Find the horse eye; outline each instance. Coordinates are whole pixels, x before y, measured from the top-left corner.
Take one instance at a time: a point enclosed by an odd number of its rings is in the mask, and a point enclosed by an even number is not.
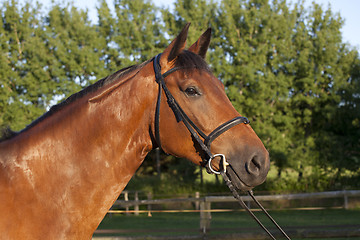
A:
[[[194,87],[188,87],[185,91],[185,93],[189,96],[196,96],[200,95],[200,94],[196,88]]]

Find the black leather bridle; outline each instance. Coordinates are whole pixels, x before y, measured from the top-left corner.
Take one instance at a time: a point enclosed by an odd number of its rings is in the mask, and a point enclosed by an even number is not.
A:
[[[169,70],[163,74],[161,74],[161,67],[159,62],[161,54],[158,54],[154,59],[153,63],[155,74],[156,80],[159,85],[158,96],[156,108],[155,123],[155,136],[158,147],[162,148],[161,147],[160,132],[160,117],[161,95],[162,89],[167,97],[168,104],[174,113],[177,121],[179,122],[182,121],[189,131],[194,140],[196,141],[205,155],[203,158],[203,166],[207,168],[208,173],[220,174],[220,171],[215,171],[212,167],[211,161],[216,157],[220,157],[221,167],[223,171],[226,171],[226,167],[227,163],[224,154],[212,154],[210,148],[211,150],[211,143],[218,137],[223,133],[235,126],[242,123],[249,124],[249,120],[245,117],[236,117],[224,123],[219,126],[208,135],[207,135],[202,131],[196,125],[187,115],[182,109],[177,102],[167,87],[164,80],[168,75],[183,68],[179,67],[175,67]]]
[[[242,123],[249,124],[249,120],[245,117],[236,117],[222,124],[214,130],[208,135],[207,135],[197,127],[195,123],[189,118],[179,105],[167,87],[164,80],[168,75],[178,70],[183,69],[182,67],[175,67],[162,74],[161,73],[161,69],[160,60],[161,54],[159,54],[153,59],[153,64],[156,80],[159,86],[155,117],[155,137],[158,147],[161,148],[160,129],[160,112],[162,89],[167,97],[168,104],[172,110],[178,122],[182,121],[191,134],[193,138],[199,145],[205,156],[202,156],[203,161],[203,165],[209,173],[221,174],[226,184],[229,188],[233,195],[239,202],[242,207],[247,211],[272,239],[276,239],[269,231],[251,211],[244,202],[229,178],[226,173],[226,168],[229,164],[226,160],[225,155],[221,154],[211,154],[211,143],[224,132],[237,125]],[[287,239],[291,239],[287,235],[254,196],[252,191],[247,191],[248,194]],[[214,170],[211,162],[215,157],[220,157],[219,171]]]

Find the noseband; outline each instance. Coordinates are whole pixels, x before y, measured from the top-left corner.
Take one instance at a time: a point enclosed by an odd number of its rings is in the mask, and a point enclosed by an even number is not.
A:
[[[242,123],[249,124],[249,120],[245,117],[236,117],[224,123],[219,126],[208,135],[207,135],[197,127],[195,123],[190,119],[177,102],[167,87],[164,80],[168,75],[174,72],[183,68],[179,67],[175,67],[162,74],[161,73],[160,58],[161,54],[158,54],[155,58],[153,62],[154,69],[156,80],[159,85],[158,96],[156,108],[155,123],[155,136],[157,144],[161,148],[160,131],[159,127],[160,123],[161,92],[163,89],[166,96],[168,104],[174,113],[177,121],[179,122],[182,121],[189,131],[194,140],[198,143],[205,156],[203,159],[203,166],[206,167],[208,173],[220,174],[220,171],[214,170],[211,163],[214,158],[220,157],[221,161],[220,160],[222,171],[226,171],[226,167],[228,164],[226,161],[225,155],[221,154],[212,154],[210,148],[211,150],[211,144],[215,139],[228,130],[233,127],[237,125]]]
[[[182,121],[189,131],[194,140],[197,142],[205,155],[205,157],[202,157],[203,161],[202,165],[205,167],[208,173],[221,174],[226,184],[229,188],[235,198],[239,201],[240,205],[244,208],[265,231],[272,239],[276,239],[251,211],[244,202],[229,178],[226,173],[226,166],[230,164],[227,162],[224,154],[211,154],[211,143],[222,134],[231,128],[241,123],[248,124],[251,122],[245,117],[236,117],[220,125],[208,135],[207,135],[197,127],[195,123],[187,116],[175,99],[167,87],[164,80],[168,75],[183,68],[179,67],[175,67],[162,74],[161,71],[160,58],[161,54],[159,54],[153,59],[153,64],[156,80],[159,84],[155,118],[155,137],[159,148],[161,148],[160,131],[160,110],[162,90],[164,90],[165,96],[166,94],[168,104],[172,110],[178,122]],[[287,239],[290,239],[282,229],[255,198],[251,190],[248,193],[254,201],[274,224]],[[214,170],[211,162],[215,157],[220,157],[220,170],[218,171]]]

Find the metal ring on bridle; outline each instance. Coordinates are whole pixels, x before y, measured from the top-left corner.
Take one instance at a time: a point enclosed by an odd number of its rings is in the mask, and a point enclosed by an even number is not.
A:
[[[229,164],[226,160],[226,159],[224,154],[214,154],[216,155],[212,155],[209,159],[207,165],[208,163],[208,169],[213,173],[219,175],[221,174],[221,172],[219,172],[222,171],[225,173],[226,173],[226,168]],[[220,165],[219,163],[220,170],[218,171],[214,170],[211,163],[212,161],[215,157],[219,157],[221,158],[220,161]]]

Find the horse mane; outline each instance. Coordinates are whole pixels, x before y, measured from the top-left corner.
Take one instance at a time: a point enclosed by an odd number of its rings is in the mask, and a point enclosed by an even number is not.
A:
[[[61,110],[65,107],[86,95],[94,92],[101,88],[106,86],[110,84],[129,73],[135,70],[140,68],[145,65],[148,61],[138,65],[133,65],[122,69],[106,77],[99,80],[93,84],[86,87],[80,91],[70,96],[63,101],[57,104],[52,106],[48,111],[28,125],[22,130],[18,132],[13,131],[7,126],[0,129],[0,142],[8,140],[33,127],[47,118],[51,116],[55,113]]]
[[[0,142],[4,141],[8,139],[10,139],[18,134],[18,133],[12,130],[11,130],[9,126],[5,126],[7,127],[3,127],[0,131]]]
[[[88,86],[82,90],[74,94],[73,94],[63,101],[51,107],[49,111],[48,111],[25,127],[24,129],[18,132],[13,132],[8,126],[0,130],[0,142],[8,140],[33,127],[47,118],[51,116],[55,113],[61,110],[65,107],[88,94],[92,93],[103,87],[104,87],[116,81],[120,78],[135,70],[139,69],[145,65],[153,60],[153,58],[138,65],[133,65],[122,69],[106,77],[99,80],[93,84]],[[211,72],[209,67],[206,61],[196,54],[186,50],[184,50],[178,57],[174,66],[183,68],[185,71],[196,68],[197,69],[202,69]]]

